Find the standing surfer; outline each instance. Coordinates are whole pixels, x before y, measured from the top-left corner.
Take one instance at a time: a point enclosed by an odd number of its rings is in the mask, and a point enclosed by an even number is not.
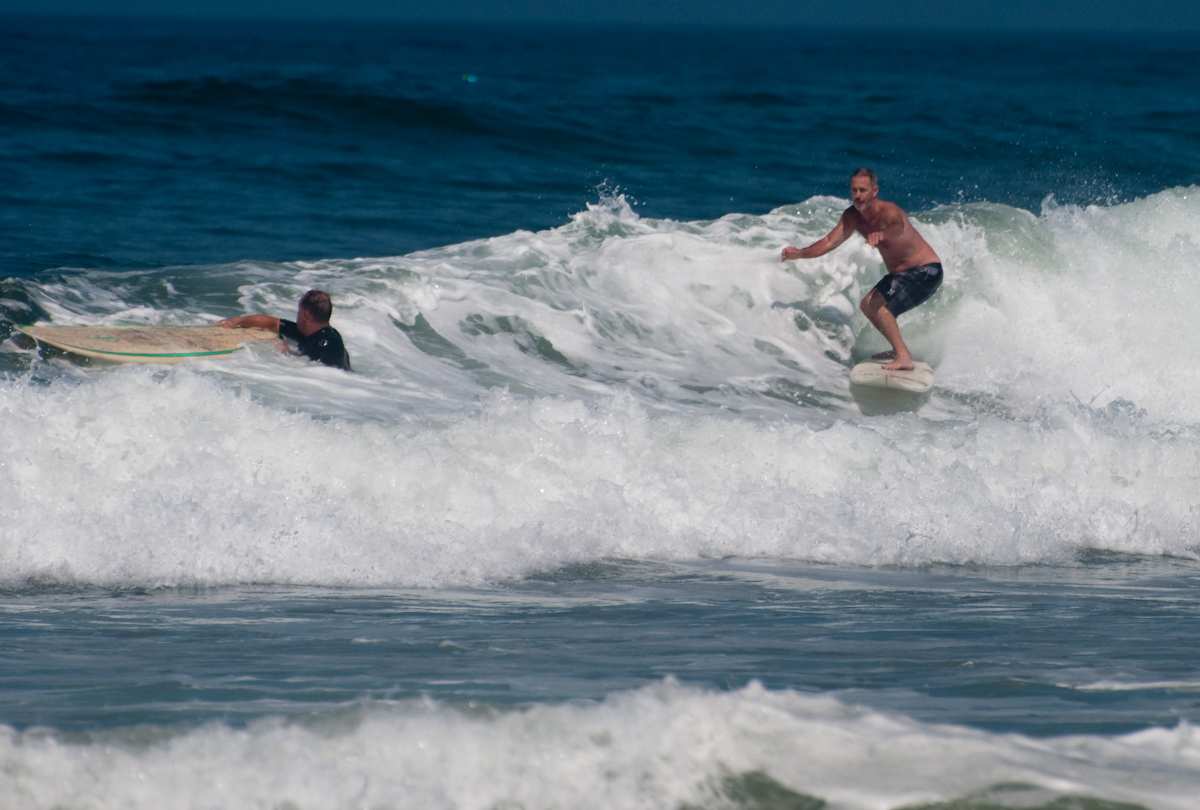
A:
[[[859,168],[850,177],[852,206],[846,209],[835,227],[824,237],[804,248],[790,246],[783,248],[781,261],[819,257],[835,249],[857,231],[880,253],[889,272],[860,301],[860,309],[892,346],[892,360],[882,367],[889,370],[908,370],[914,368],[913,358],[901,335],[896,318],[901,314],[923,303],[930,298],[942,283],[943,271],[940,258],[914,227],[905,212],[896,204],[878,199],[879,187],[875,173],[871,169]]]

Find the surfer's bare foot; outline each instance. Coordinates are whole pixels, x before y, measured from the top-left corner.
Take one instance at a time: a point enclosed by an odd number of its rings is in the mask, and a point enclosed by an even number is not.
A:
[[[881,366],[885,370],[911,370],[915,367],[911,356],[907,355],[897,357],[891,362]]]
[[[895,356],[895,351],[891,350],[876,353],[871,356],[871,360],[892,360]]]

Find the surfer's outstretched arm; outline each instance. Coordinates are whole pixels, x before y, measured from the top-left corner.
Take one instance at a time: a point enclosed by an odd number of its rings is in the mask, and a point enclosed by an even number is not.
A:
[[[788,261],[798,259],[816,258],[835,249],[848,239],[855,231],[854,225],[850,220],[850,216],[853,209],[848,209],[842,216],[835,227],[825,236],[805,248],[797,248],[789,245],[782,250],[781,261]]]
[[[280,326],[280,318],[264,314],[250,314],[229,318],[218,322],[217,326],[228,328],[247,328],[264,329],[278,333]]]

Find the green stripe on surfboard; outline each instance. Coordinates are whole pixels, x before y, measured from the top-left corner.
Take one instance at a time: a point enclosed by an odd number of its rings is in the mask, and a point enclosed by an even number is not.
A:
[[[71,350],[126,357],[169,357],[176,358],[199,357],[230,354],[241,348],[240,346],[235,348],[220,350],[192,352],[163,352],[159,353],[123,352],[87,347],[74,346],[63,342],[60,346],[66,350]]]

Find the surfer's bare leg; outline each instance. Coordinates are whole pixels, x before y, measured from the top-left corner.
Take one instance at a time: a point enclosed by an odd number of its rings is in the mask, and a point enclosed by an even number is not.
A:
[[[888,370],[908,370],[914,367],[910,352],[901,335],[896,319],[888,309],[882,295],[876,290],[872,289],[860,302],[860,310],[883,335],[893,347],[894,359],[882,367]]]

